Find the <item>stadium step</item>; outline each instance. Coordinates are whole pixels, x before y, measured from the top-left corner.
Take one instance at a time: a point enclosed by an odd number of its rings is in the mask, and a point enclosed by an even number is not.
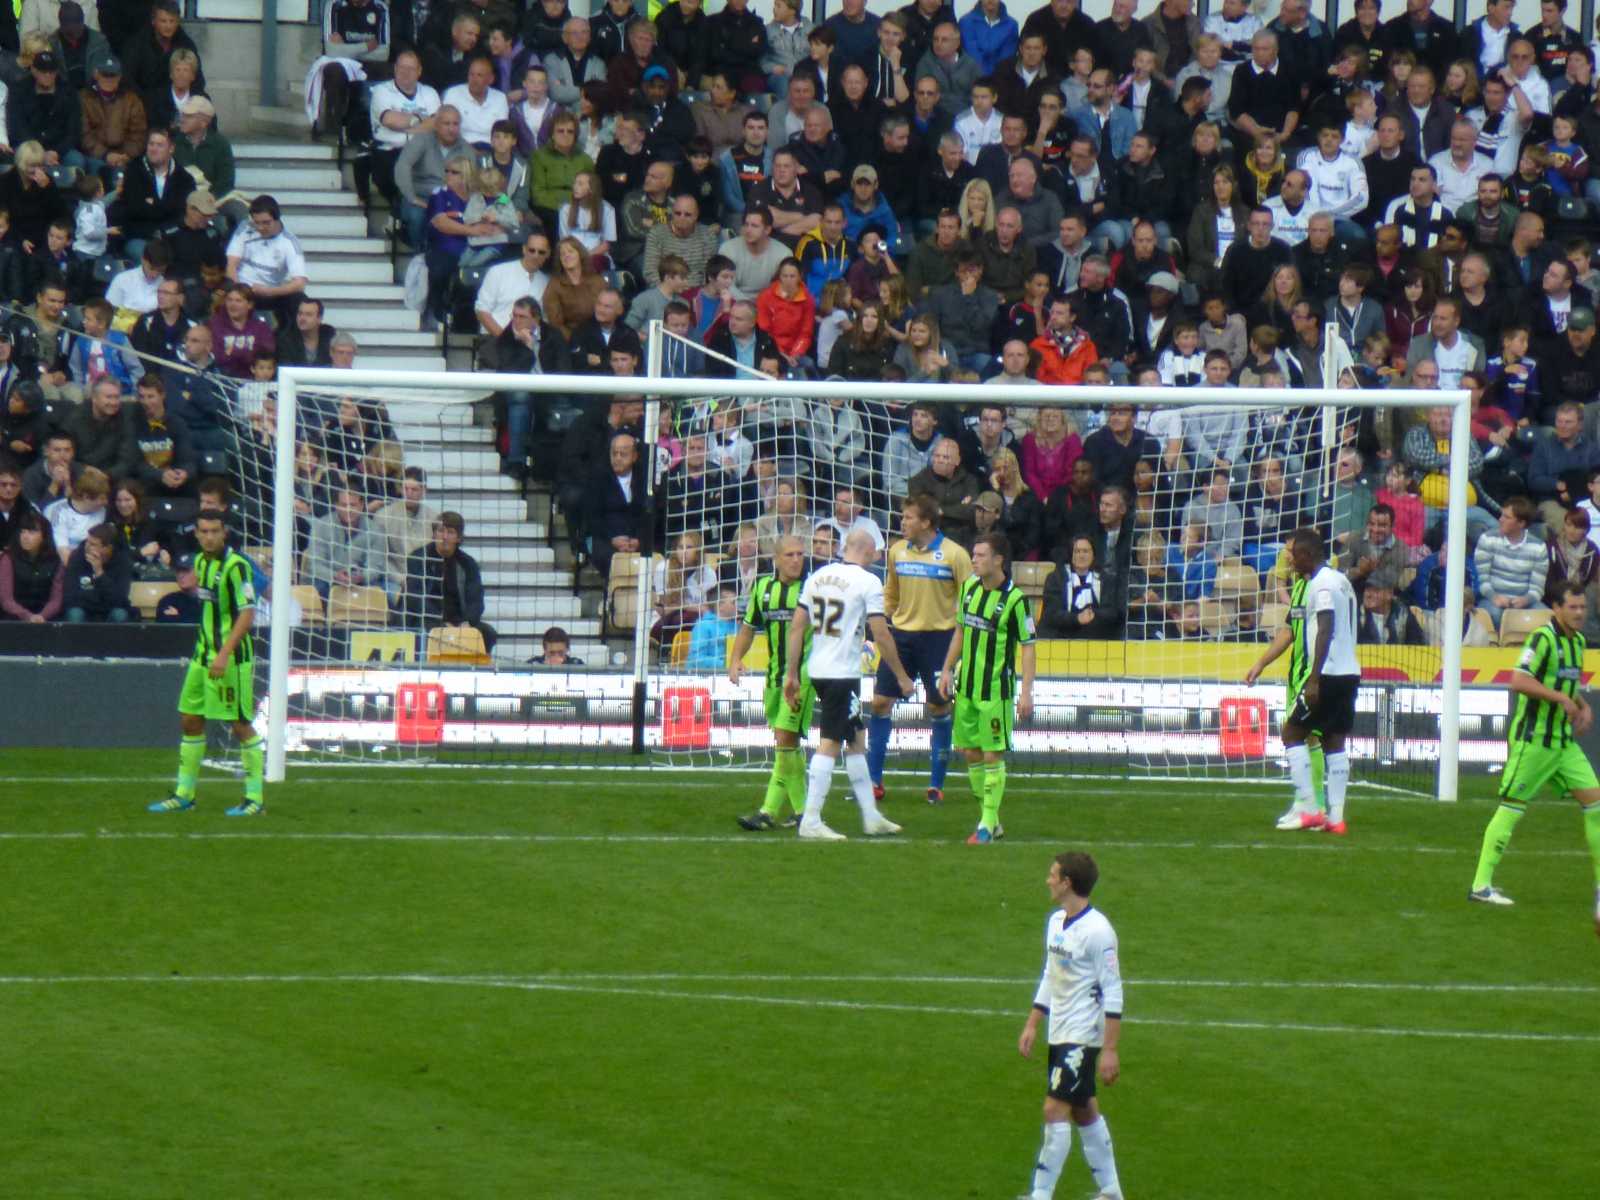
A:
[[[431,487],[461,492],[500,493],[520,495],[520,486],[515,479],[498,473],[498,469],[464,468],[460,464],[452,463],[435,468],[428,468]],[[486,456],[486,462],[496,462]],[[406,461],[411,462],[409,454]]]
[[[375,285],[355,283],[329,283],[318,287],[316,296],[326,304],[338,303],[353,305],[402,304],[404,296],[404,288],[400,285]]]
[[[366,217],[357,209],[347,211],[322,209],[317,211],[302,211],[285,210],[283,216],[286,228],[290,229],[301,240],[303,248],[306,241],[327,238],[366,238],[368,230]]]
[[[504,551],[478,545],[474,537],[471,552],[482,568],[485,587],[501,597],[529,594],[538,601],[554,592],[571,598],[570,573],[548,566],[542,569],[535,568],[516,551]]]
[[[264,193],[280,198],[285,194],[281,189],[335,192],[343,186],[340,173],[334,165],[320,166],[247,164],[241,160],[236,170],[236,188],[250,197]]]
[[[420,315],[398,303],[382,307],[353,307],[341,302],[329,303],[325,301],[324,321],[338,329],[346,329],[356,332],[367,330],[398,329],[415,330],[419,329]],[[428,334],[433,344],[438,345],[438,334]]]
[[[418,448],[416,453],[441,455],[471,451],[480,451],[494,442],[494,430],[487,426],[416,422],[393,420],[397,433],[404,443]]]
[[[485,542],[493,540],[534,539],[542,542],[546,535],[546,528],[542,523],[526,521],[499,521],[487,519],[475,526],[471,532],[474,542]],[[538,549],[548,552],[548,548],[541,545]]]
[[[321,210],[332,209],[360,211],[359,197],[355,193],[341,190],[338,185],[325,189],[316,188],[298,189],[285,182],[280,188],[270,192],[281,208],[287,212],[305,210]],[[286,224],[291,222],[286,217]]]
[[[443,507],[448,497],[450,507],[461,513],[469,526],[469,536],[478,523],[501,522],[514,522],[526,517],[527,503],[521,496],[512,495],[496,496],[455,494],[450,496],[448,489],[440,489],[444,494],[436,497],[434,501]],[[430,475],[430,489],[433,480]]]
[[[392,323],[381,326],[368,327],[342,322],[331,322],[339,329],[350,332],[356,339],[363,357],[360,365],[366,365],[364,356],[366,352],[379,347],[393,351],[408,349],[435,355],[440,351],[436,334],[424,332],[413,327],[397,327]]]
[[[290,161],[299,162],[318,162],[330,164],[336,163],[337,155],[335,146],[303,140],[294,142],[267,142],[249,141],[232,143],[235,160],[250,160],[268,165]]]
[[[386,255],[378,257],[360,256],[313,257],[307,260],[307,278],[312,286],[310,290],[313,295],[319,295],[321,285],[335,281],[345,284],[372,284],[393,286],[394,269]]]
[[[442,355],[421,353],[414,355],[394,354],[359,355],[359,367],[374,370],[392,370],[442,372],[446,370],[446,364]]]
[[[365,224],[363,220],[360,233],[354,236],[346,236],[313,234],[302,237],[297,231],[296,236],[300,242],[302,250],[309,259],[335,255],[346,257],[355,256],[378,256],[388,262],[388,246],[382,239],[362,236],[365,232]],[[292,226],[289,231],[295,232]]]
[[[397,424],[410,424],[433,429],[464,427],[474,427],[472,404],[460,402],[469,399],[474,401],[486,395],[481,391],[462,389],[448,392],[440,391],[429,393],[431,397],[439,397],[437,402],[414,401],[398,397],[388,400],[387,407],[391,420]]]

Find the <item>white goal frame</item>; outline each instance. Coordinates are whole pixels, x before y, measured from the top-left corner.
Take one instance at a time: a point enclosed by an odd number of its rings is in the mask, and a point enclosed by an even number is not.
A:
[[[466,386],[476,392],[513,391],[589,396],[645,395],[646,462],[653,462],[661,398],[847,398],[901,403],[929,401],[941,404],[990,402],[1034,408],[1058,393],[1057,389],[1014,385],[878,383],[773,380],[761,378],[660,379],[662,332],[659,322],[650,322],[645,377],[443,372],[292,367],[279,370],[274,474],[273,562],[280,565],[294,562],[294,464],[300,388],[329,392],[438,389],[459,395]],[[1359,408],[1421,408],[1445,406],[1453,409],[1446,536],[1453,547],[1465,547],[1470,429],[1470,395],[1466,390],[1254,389],[1103,387],[1070,384],[1059,402],[1075,406],[1121,402],[1142,406],[1227,407],[1273,404]],[[1458,800],[1461,660],[1463,615],[1465,553],[1452,553],[1447,561],[1436,799],[1447,803]],[[270,609],[267,780],[278,783],[285,779],[288,681],[291,637],[291,605],[280,596]],[[650,672],[642,621],[635,632],[634,676],[636,704],[643,702]],[[649,571],[640,571],[641,613],[648,612]]]

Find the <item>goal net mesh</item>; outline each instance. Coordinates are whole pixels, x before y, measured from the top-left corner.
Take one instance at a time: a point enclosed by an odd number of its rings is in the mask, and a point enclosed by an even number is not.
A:
[[[909,629],[952,628],[954,590],[976,534],[1001,531],[1013,545],[1012,580],[1029,595],[1039,634],[1033,716],[1016,727],[1011,765],[1024,773],[1278,780],[1283,776],[1278,730],[1285,703],[1286,655],[1252,688],[1242,679],[1289,614],[1294,578],[1284,542],[1296,528],[1314,527],[1332,549],[1335,565],[1358,576],[1368,643],[1360,648],[1364,679],[1351,749],[1355,779],[1420,792],[1432,791],[1438,754],[1439,617],[1411,603],[1428,521],[1443,519],[1411,496],[1373,563],[1367,517],[1377,501],[1361,474],[1362,410],[1330,404],[1251,404],[1246,390],[1231,410],[1157,407],[1141,412],[1078,400],[1081,389],[1059,388],[1038,407],[957,403],[907,407],[868,402],[724,399],[667,404],[661,458],[668,463],[663,542],[651,566],[650,651],[660,753],[677,763],[763,763],[772,751],[764,704],[767,639],[758,632],[737,684],[728,679],[727,659],[754,590],[789,537],[803,545],[807,572],[841,553],[845,533],[860,524],[888,544],[902,536],[902,509],[908,496],[933,496],[943,516],[932,556],[887,580],[891,623],[897,606]],[[894,704],[887,772],[918,792],[932,781],[928,684],[919,680],[915,695]],[[874,695],[877,655],[868,648],[862,703]]]
[[[1286,617],[1291,579],[1281,543],[1292,528],[1314,526],[1349,568],[1348,541],[1365,536],[1372,489],[1352,481],[1366,417],[1324,392],[1293,408],[1241,400],[1227,411],[1158,406],[1136,413],[1137,464],[1115,483],[1094,476],[1097,431],[1122,420],[1110,391],[1039,389],[1049,405],[1005,405],[998,416],[966,398],[920,412],[878,400],[827,401],[798,381],[786,399],[693,397],[650,403],[651,438],[640,395],[561,397],[533,377],[536,440],[556,449],[528,487],[500,470],[506,399],[465,376],[440,386],[376,384],[353,372],[349,386],[296,388],[292,462],[275,453],[276,396],[240,404],[233,475],[235,538],[270,580],[269,603],[288,605],[287,686],[270,697],[263,676],[261,723],[280,705],[288,762],[761,766],[772,752],[763,709],[767,639],[758,634],[735,684],[726,662],[755,584],[786,537],[801,538],[807,569],[841,551],[843,529],[867,521],[892,543],[907,494],[936,491],[951,546],[996,523],[1018,547],[1011,571],[1041,623],[1034,716],[1017,727],[1013,763],[1021,773],[1280,780],[1284,658],[1253,688],[1241,679]],[[1386,602],[1423,630],[1360,648],[1365,678],[1351,753],[1357,780],[1430,793],[1438,754],[1440,619],[1407,595],[1430,548],[1414,537],[1437,514],[1408,511],[1379,567],[1394,575]],[[923,686],[893,710],[889,774],[909,780],[927,773],[930,756],[928,698]],[[274,563],[274,498],[281,487],[294,493],[290,562]],[[610,455],[621,433],[640,461],[624,497]],[[1109,542],[1106,530],[1119,501],[1129,515]],[[863,702],[871,700],[873,662],[863,663]],[[1409,423],[1420,410],[1392,409],[1386,418]],[[619,516],[638,540],[613,538]]]

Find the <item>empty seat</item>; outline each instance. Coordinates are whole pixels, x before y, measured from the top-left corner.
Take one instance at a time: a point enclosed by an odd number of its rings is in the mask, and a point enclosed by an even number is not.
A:
[[[371,587],[349,587],[336,585],[330,589],[327,605],[327,618],[330,625],[369,625],[382,626],[388,623],[388,598],[381,588]]]
[[[177,584],[171,581],[141,581],[132,583],[130,590],[130,601],[139,611],[143,620],[154,620],[158,601],[170,591],[176,590]]]
[[[1499,637],[1499,645],[1520,647],[1533,631],[1551,620],[1550,610],[1542,609],[1509,609],[1502,613]]]
[[[429,631],[427,642],[427,658],[429,662],[480,665],[490,665],[491,660],[480,632],[471,626],[442,626]]]

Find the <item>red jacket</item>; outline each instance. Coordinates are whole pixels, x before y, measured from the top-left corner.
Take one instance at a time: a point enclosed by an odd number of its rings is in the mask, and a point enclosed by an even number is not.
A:
[[[1040,335],[1030,343],[1030,348],[1039,355],[1039,365],[1036,377],[1043,384],[1079,384],[1086,367],[1098,361],[1099,355],[1087,333],[1080,328],[1075,328],[1064,352],[1053,334]]]
[[[774,280],[757,298],[757,326],[769,334],[782,352],[792,358],[809,354],[813,343],[815,316],[815,302],[802,285],[797,298],[790,299],[781,295],[778,282]]]

